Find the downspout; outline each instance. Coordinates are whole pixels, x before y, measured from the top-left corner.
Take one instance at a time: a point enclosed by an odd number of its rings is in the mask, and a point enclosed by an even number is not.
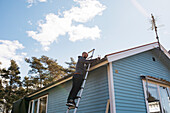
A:
[[[114,86],[113,75],[112,62],[109,62],[107,67],[108,75],[108,79],[109,93],[110,107],[110,113],[116,113],[115,97],[114,90]]]

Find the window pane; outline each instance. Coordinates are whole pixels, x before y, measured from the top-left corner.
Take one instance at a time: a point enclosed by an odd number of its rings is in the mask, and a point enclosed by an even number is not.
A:
[[[150,113],[161,113],[160,106],[159,95],[158,94],[157,85],[149,83],[148,86],[148,99],[149,109]]]
[[[162,106],[164,113],[170,113],[170,101],[168,95],[168,88],[160,86],[161,100]]]
[[[168,96],[170,96],[170,88],[167,88]]]
[[[32,113],[37,113],[37,107],[38,101],[37,99],[34,103],[34,112]]]
[[[30,105],[29,113],[32,113],[32,104],[33,102],[31,100]]]
[[[39,109],[39,113],[46,113],[46,109],[47,103],[46,105],[47,101],[47,97],[43,97],[45,98],[41,98],[40,101]]]
[[[148,86],[148,94],[149,98],[148,96],[148,101],[151,102],[159,101],[158,90],[157,89],[157,85],[149,83]]]

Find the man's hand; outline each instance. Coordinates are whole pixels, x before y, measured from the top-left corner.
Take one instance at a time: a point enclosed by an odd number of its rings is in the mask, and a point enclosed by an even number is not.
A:
[[[96,59],[99,60],[101,59],[100,56]]]

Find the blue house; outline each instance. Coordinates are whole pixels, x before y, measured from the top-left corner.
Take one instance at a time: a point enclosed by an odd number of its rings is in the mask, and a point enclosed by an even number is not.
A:
[[[156,42],[144,45],[118,52],[106,55],[99,63],[94,65],[91,67],[82,97],[78,109],[77,113],[170,113],[170,54],[166,51],[162,45],[160,45]],[[72,85],[72,76],[68,76],[61,79],[28,95],[29,102],[28,113],[65,113],[67,109],[66,100]],[[71,109],[70,113],[74,112]]]

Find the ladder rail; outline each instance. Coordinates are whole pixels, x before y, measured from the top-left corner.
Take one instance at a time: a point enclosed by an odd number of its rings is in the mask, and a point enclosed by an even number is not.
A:
[[[91,64],[89,64],[88,67],[84,80],[81,87],[80,94],[79,96],[81,97],[84,89],[84,88],[87,78],[90,67]],[[78,98],[76,105],[76,108],[74,109],[74,113],[76,113],[78,108],[78,106],[80,102],[80,100],[81,98]]]

